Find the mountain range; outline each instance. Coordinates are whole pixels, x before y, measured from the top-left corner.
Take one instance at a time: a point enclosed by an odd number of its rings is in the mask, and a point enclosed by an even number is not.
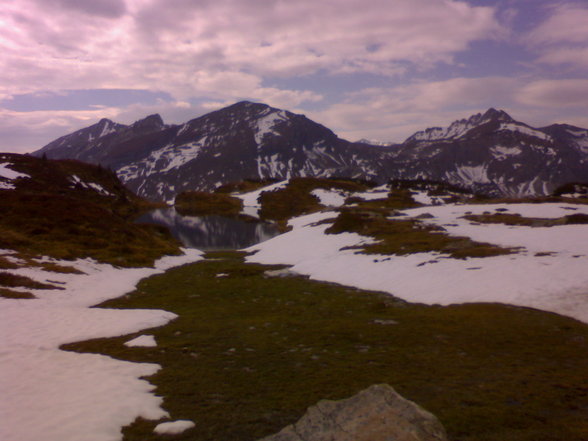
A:
[[[352,142],[339,138],[334,132],[302,115],[260,104],[245,101],[207,114],[180,125],[165,125],[160,115],[151,115],[130,125],[119,124],[107,119],[53,141],[32,155],[58,159],[67,158],[98,164],[113,169],[125,185],[140,196],[153,200],[172,201],[177,193],[188,190],[212,190],[226,183],[250,179],[284,179],[301,176],[358,178],[383,183],[393,179],[423,179],[445,182],[491,196],[533,196],[550,194],[555,188],[565,183],[588,181],[588,130],[565,124],[536,128],[514,120],[504,111],[492,109],[455,122],[446,128],[436,127],[417,132],[399,144],[375,144],[368,141]]]

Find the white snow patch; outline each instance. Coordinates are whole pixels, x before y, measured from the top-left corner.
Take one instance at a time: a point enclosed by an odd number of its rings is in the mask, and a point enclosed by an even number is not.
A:
[[[493,156],[498,160],[503,160],[513,156],[517,156],[523,152],[519,146],[509,147],[497,145],[490,149]]]
[[[351,194],[351,197],[357,197],[362,199],[366,201],[381,199],[387,199],[389,191],[388,185],[381,185],[383,186],[376,187],[372,189],[365,192],[358,192]]]
[[[177,420],[172,422],[166,422],[158,424],[154,429],[154,433],[162,435],[168,434],[169,435],[174,435],[182,433],[187,430],[191,428],[195,427],[195,422],[188,420]]]
[[[114,196],[114,194],[110,192],[105,189],[100,185],[96,183],[90,182],[86,182],[82,180],[76,175],[70,175],[70,182],[72,182],[74,186],[79,185],[84,188],[93,190],[103,195],[108,196]]]
[[[438,198],[434,198],[430,197],[426,191],[412,191],[411,194],[412,199],[416,202],[425,205],[433,205]]]
[[[336,190],[315,189],[310,193],[319,199],[320,204],[326,207],[339,207],[344,204],[346,199],[350,193]]]
[[[152,394],[153,386],[141,378],[153,374],[160,368],[156,364],[127,362],[96,354],[84,354],[62,351],[59,345],[95,338],[123,335],[166,324],[176,316],[172,313],[160,310],[120,310],[89,307],[133,290],[139,280],[178,265],[199,260],[201,253],[197,250],[185,250],[186,255],[164,257],[157,262],[154,268],[121,269],[87,259],[57,263],[75,267],[85,274],[47,273],[36,267],[15,269],[9,271],[41,281],[49,279],[65,290],[31,290],[37,298],[28,300],[0,299],[0,363],[1,367],[0,388],[2,395],[0,402],[0,440],[28,440],[61,441],[65,440],[110,441],[122,438],[121,428],[140,416],[149,419],[158,419],[169,416],[161,407],[162,399]]]
[[[155,338],[153,335],[142,335],[135,338],[124,343],[125,346],[132,347],[156,347],[157,345]]]
[[[14,184],[10,183],[11,182],[0,181],[0,190],[11,190],[16,188]]]
[[[30,178],[30,175],[12,170],[12,169],[7,167],[8,163],[4,163],[0,164],[0,177],[10,180],[13,180],[19,178]]]
[[[261,144],[266,134],[274,134],[276,133],[273,129],[279,121],[285,121],[288,119],[284,111],[280,110],[281,111],[273,111],[264,116],[260,118],[256,121],[256,125],[254,129],[255,135],[255,141],[259,147],[260,143]]]
[[[514,123],[501,123],[499,130],[506,130],[520,133],[538,138],[547,141],[551,141],[552,139],[550,136],[540,131],[533,129],[529,127]]]
[[[457,166],[455,170],[451,172],[447,172],[446,175],[450,179],[459,181],[467,184],[482,183],[490,183],[491,181],[488,176],[488,164],[483,164],[474,166],[464,165]]]
[[[113,124],[112,124],[108,121],[107,121],[104,126],[102,131],[98,137],[99,138],[106,136],[111,133],[115,132],[117,130],[116,129]]]
[[[230,195],[240,199],[243,201],[243,208],[242,213],[255,217],[258,217],[258,212],[261,207],[260,203],[257,201],[260,195],[265,192],[278,190],[284,188],[288,184],[288,180],[284,180],[261,188],[251,192],[245,193],[234,193]]]
[[[258,253],[247,257],[248,261],[274,264],[279,263],[292,265],[291,270],[318,279],[366,289],[385,291],[411,302],[448,305],[453,303],[496,302],[536,308],[554,312],[588,322],[588,241],[579,239],[588,235],[588,225],[567,225],[548,228],[537,228],[496,224],[473,224],[461,218],[466,212],[481,213],[502,208],[529,217],[558,217],[573,213],[588,213],[588,206],[565,204],[505,204],[501,205],[448,205],[424,207],[403,211],[411,217],[428,212],[435,217],[426,221],[441,225],[452,235],[470,237],[474,240],[509,247],[524,247],[519,253],[485,258],[453,259],[437,253],[420,253],[403,256],[388,256],[356,254],[354,250],[341,248],[362,244],[371,239],[348,233],[333,235],[323,234],[328,225],[315,225],[318,220],[336,216],[336,213],[320,213],[292,219],[293,230],[247,249]]]

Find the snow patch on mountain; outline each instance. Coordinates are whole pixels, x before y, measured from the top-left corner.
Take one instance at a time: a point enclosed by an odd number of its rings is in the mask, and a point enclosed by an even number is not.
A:
[[[538,130],[536,130],[518,123],[501,123],[499,129],[500,130],[504,130],[508,131],[521,133],[526,135],[535,137],[545,141],[552,141],[552,137]]]
[[[98,136],[98,138],[101,138],[117,131],[115,123],[109,120],[105,120],[105,122],[103,128],[101,132]]]
[[[484,164],[480,165],[459,165],[452,171],[446,172],[446,177],[450,182],[468,185],[477,184],[487,184],[492,182],[488,175],[488,164]]]
[[[519,155],[523,152],[519,146],[510,147],[497,145],[490,149],[490,151],[496,160],[501,161],[509,158],[515,156]]]
[[[271,134],[278,134],[273,128],[281,121],[287,121],[288,119],[285,111],[269,108],[264,112],[268,112],[260,118],[255,121],[254,130],[255,143],[259,146],[261,145],[266,135]]]

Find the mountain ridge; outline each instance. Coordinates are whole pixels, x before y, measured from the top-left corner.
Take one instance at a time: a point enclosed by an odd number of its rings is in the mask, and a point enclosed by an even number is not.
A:
[[[539,129],[515,120],[505,111],[493,108],[453,122],[447,128],[432,127],[415,133],[399,144],[375,145],[362,142],[351,142],[338,137],[332,130],[301,115],[260,103],[242,101],[176,125],[166,125],[159,114],[150,115],[130,125],[123,125],[104,119],[93,125],[53,141],[32,155],[54,158],[72,158],[113,168],[125,184],[139,195],[150,199],[171,201],[179,192],[187,190],[212,190],[227,183],[248,179],[283,179],[308,176],[357,178],[383,183],[391,179],[424,179],[442,181],[494,196],[548,195],[555,187],[570,182],[588,181],[588,129],[558,123]]]

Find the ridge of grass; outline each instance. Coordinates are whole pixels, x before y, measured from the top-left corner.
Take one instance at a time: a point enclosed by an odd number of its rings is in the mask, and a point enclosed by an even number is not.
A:
[[[122,343],[142,333],[65,345],[63,349],[106,354],[120,359],[161,364],[162,369],[149,379],[172,418],[194,420],[197,426],[173,438],[182,441],[252,441],[275,432],[300,418],[307,408],[321,399],[343,399],[372,384],[385,382],[438,416],[453,441],[586,441],[588,433],[586,372],[588,368],[588,326],[571,319],[531,309],[494,304],[471,304],[442,307],[406,303],[386,294],[309,280],[303,277],[269,277],[265,272],[285,267],[243,263],[243,253],[221,252],[206,254],[207,259],[140,281],[135,292],[99,306],[111,308],[163,308],[180,316],[166,326],[149,330],[159,345],[153,348],[128,348]],[[149,441],[170,439],[153,433],[156,422],[139,419],[123,430],[125,441]]]
[[[360,181],[355,181],[350,179],[320,178],[292,178],[284,188],[279,189],[269,192],[263,192],[260,197],[261,208],[259,212],[260,218],[264,219],[284,222],[290,218],[315,212],[324,208],[320,203],[319,199],[311,194],[312,190],[319,189],[331,190],[333,189],[351,192],[359,192],[368,190],[373,185]]]
[[[143,210],[150,209],[153,205],[135,196],[124,188],[114,173],[101,167],[70,160],[49,160],[14,154],[0,154],[0,160],[10,163],[14,169],[31,177],[15,179],[15,189],[0,190],[0,248],[16,250],[20,254],[34,257],[47,256],[59,259],[92,258],[100,262],[123,266],[152,266],[156,259],[165,255],[180,254],[179,244],[164,227],[133,223],[133,219]],[[98,191],[76,182],[97,184],[103,191]]]
[[[525,217],[519,214],[505,213],[493,213],[489,214],[484,214],[476,215],[470,214],[462,217],[473,222],[491,224],[501,224],[515,226],[544,227],[551,227],[564,225],[581,224],[588,224],[588,215],[582,213],[578,213],[557,218],[537,218]]]
[[[191,216],[195,216],[211,214],[225,216],[237,216],[241,213],[243,206],[243,202],[238,198],[233,197],[223,193],[214,193],[194,191],[187,191],[177,195],[175,201],[175,206],[178,212],[182,215]]]
[[[422,252],[439,252],[459,259],[496,256],[510,254],[517,251],[513,248],[506,248],[487,243],[477,242],[467,237],[453,236],[446,234],[446,230],[439,226],[427,224],[416,218],[389,218],[399,212],[395,210],[410,208],[419,205],[411,198],[409,190],[392,190],[386,201],[375,201],[359,202],[355,206],[341,208],[337,217],[331,226],[324,231],[328,234],[339,234],[345,232],[351,232],[374,238],[376,242],[371,244],[363,245],[357,248],[360,252],[368,254],[397,255],[405,255]]]
[[[21,287],[33,289],[58,289],[62,290],[62,287],[58,287],[54,285],[38,282],[26,276],[19,275],[4,271],[0,271],[0,286],[5,287]]]
[[[0,287],[0,297],[6,298],[9,299],[34,299],[36,298],[33,294],[29,292],[25,292],[17,291],[3,287]]]
[[[242,181],[238,182],[234,182],[222,185],[214,190],[215,193],[246,193],[251,192],[272,184],[279,182],[279,179],[271,179],[246,179]]]

